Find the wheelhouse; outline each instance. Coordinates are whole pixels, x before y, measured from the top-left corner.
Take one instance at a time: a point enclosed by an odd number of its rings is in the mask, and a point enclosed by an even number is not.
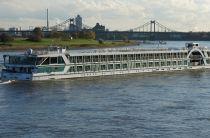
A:
[[[4,60],[4,65],[6,69],[5,70],[9,72],[22,73],[32,73],[32,71],[35,67],[36,66],[36,62],[37,56],[33,55],[28,55],[22,54],[24,55],[5,55],[3,56]]]

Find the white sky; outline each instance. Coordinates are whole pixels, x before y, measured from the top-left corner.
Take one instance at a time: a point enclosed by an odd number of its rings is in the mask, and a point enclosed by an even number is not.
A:
[[[79,13],[83,18],[83,23],[89,26],[94,26],[98,22],[104,25],[111,30],[127,30],[142,25],[147,22],[151,20],[156,20],[162,24],[174,30],[181,31],[210,31],[210,0],[0,0],[0,28],[6,28],[15,26],[18,27],[27,28],[30,26],[44,26],[46,23],[46,10],[48,7],[49,11],[50,25],[53,25],[57,22],[61,22],[70,17],[74,17]]]

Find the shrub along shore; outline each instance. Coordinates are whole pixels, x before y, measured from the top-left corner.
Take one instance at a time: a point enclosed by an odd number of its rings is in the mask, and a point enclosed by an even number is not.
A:
[[[28,39],[22,38],[16,38],[12,41],[8,42],[0,42],[0,51],[13,51],[18,50],[16,51],[25,50],[29,48],[36,49],[41,49],[46,48],[51,45],[63,47],[67,47],[71,49],[91,48],[99,48],[110,47],[125,46],[134,45],[137,43],[134,41],[104,41],[100,42],[96,40],[90,39],[78,39],[66,40],[51,38],[43,38],[41,41],[37,42],[29,41]]]
[[[9,34],[0,34],[0,51],[22,50],[25,50],[30,48],[35,49],[39,49],[46,48],[51,45],[55,46],[66,47],[75,49],[84,48],[95,48],[108,47],[123,46],[134,45],[135,43],[134,41],[130,41],[125,38],[124,41],[111,41],[95,40],[96,36],[95,37],[95,32],[87,30],[82,31],[70,34],[72,35],[70,36],[67,34],[61,32],[53,31],[49,35],[48,37],[43,37],[43,34],[41,28],[37,27],[36,27],[28,37],[29,38],[14,38]]]

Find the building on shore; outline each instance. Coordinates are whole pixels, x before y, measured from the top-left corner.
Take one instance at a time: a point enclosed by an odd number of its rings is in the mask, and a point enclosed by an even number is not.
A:
[[[82,17],[80,15],[76,15],[78,16],[75,18],[75,24],[77,28],[78,31],[81,31],[82,29]]]
[[[95,23],[97,24],[92,28],[93,31],[98,32],[105,32],[105,26],[99,24],[99,23]]]

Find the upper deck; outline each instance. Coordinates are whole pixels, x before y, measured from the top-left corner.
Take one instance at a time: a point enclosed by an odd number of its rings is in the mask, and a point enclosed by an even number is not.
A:
[[[65,54],[72,56],[85,56],[104,55],[115,55],[134,54],[144,54],[169,53],[186,53],[192,49],[195,48],[201,49],[199,50],[204,51],[209,51],[210,53],[210,50],[205,47],[200,47],[198,43],[186,43],[186,45],[185,47],[180,49],[164,48],[105,48],[80,50],[81,51],[68,49],[57,47],[59,46],[51,46],[47,49],[38,50],[33,52],[33,54],[38,56],[40,57],[49,56],[49,57],[53,56],[57,56]]]
[[[158,53],[182,53],[180,52],[184,53],[188,51],[187,49],[179,49],[181,50],[176,49],[160,48],[124,48],[120,49],[116,48],[109,48],[105,49],[102,49],[88,50],[80,52],[77,52],[67,51],[70,55],[71,56],[89,56],[94,55],[92,56],[97,55],[115,55],[132,54],[142,54],[140,53],[144,54],[149,53],[147,54]]]

